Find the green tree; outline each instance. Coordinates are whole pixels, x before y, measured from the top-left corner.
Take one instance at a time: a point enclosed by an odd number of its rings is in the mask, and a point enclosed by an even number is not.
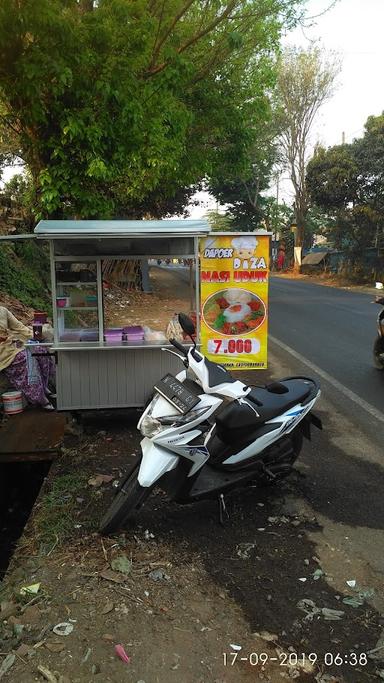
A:
[[[250,122],[244,142],[244,156],[241,168],[234,159],[230,158],[219,165],[217,172],[213,173],[209,181],[209,190],[221,204],[226,205],[233,221],[233,229],[240,230],[253,230],[260,226],[260,222],[265,218],[265,201],[262,194],[269,187],[272,170],[278,159],[278,154],[276,144],[276,131],[273,124],[270,102],[263,93],[263,97],[251,96],[248,103],[249,109],[248,118]],[[273,65],[270,65],[269,76],[269,86],[273,87],[275,74]]]
[[[0,206],[4,222],[11,227],[17,232],[27,232],[32,231],[34,224],[33,208],[34,200],[34,194],[33,185],[30,176],[24,173],[15,175],[5,183],[3,188],[0,191]]]
[[[225,232],[234,230],[233,220],[229,213],[220,213],[219,211],[212,209],[207,212],[206,217],[212,231]]]
[[[334,82],[340,68],[340,64],[337,58],[325,56],[319,48],[313,47],[308,50],[293,48],[287,49],[282,55],[279,67],[276,94],[276,102],[277,120],[280,133],[279,137],[282,156],[286,166],[289,171],[294,190],[295,202],[295,217],[297,226],[296,241],[296,247],[303,247],[306,223],[309,206],[309,198],[306,183],[306,169],[310,149],[312,128],[316,116],[320,108],[331,96],[333,92]]]
[[[209,175],[226,159],[232,156],[235,169],[242,168],[247,137],[250,86],[257,82],[257,93],[263,92],[269,81],[270,62],[277,49],[281,27],[294,21],[301,0],[177,0],[170,3],[160,0],[79,0],[29,0],[25,2],[2,0],[0,7],[0,98],[3,108],[2,123],[17,139],[21,157],[30,169],[36,191],[39,215],[102,217],[150,208],[155,214],[163,214],[189,196],[190,186]]]
[[[353,153],[352,145],[343,144],[332,147],[327,150],[320,146],[316,148],[313,158],[308,162],[306,177],[306,185],[312,201],[325,210],[345,209],[351,203],[355,203],[358,196],[358,172],[357,161]]]
[[[293,216],[292,208],[283,202],[281,203],[277,201],[275,197],[267,196],[262,199],[263,213],[265,228],[273,233],[273,236],[279,235],[284,227],[290,224]]]
[[[370,117],[366,123],[364,136],[350,144],[332,147],[328,149],[318,148],[307,167],[307,185],[312,201],[327,213],[330,220],[328,234],[334,245],[347,250],[359,260],[362,249],[372,246],[383,247],[384,239],[384,114],[377,117]]]
[[[358,177],[358,194],[360,202],[364,202],[378,212],[384,212],[384,113],[378,116],[370,116],[365,125],[365,132],[363,137],[353,142],[353,154],[359,172]]]

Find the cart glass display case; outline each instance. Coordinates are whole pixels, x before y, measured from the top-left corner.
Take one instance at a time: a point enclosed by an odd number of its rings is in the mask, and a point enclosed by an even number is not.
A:
[[[56,296],[54,301],[57,321],[57,333],[59,342],[86,342],[99,340],[99,302],[97,278],[97,261],[84,262],[74,261],[56,261],[55,266]]]
[[[49,242],[51,271],[54,336],[53,350],[57,358],[57,406],[59,410],[77,410],[142,407],[152,393],[155,382],[168,373],[177,374],[183,367],[175,356],[162,351],[163,347],[172,348],[166,336],[167,324],[173,325],[174,315],[181,311],[194,315],[196,323],[196,343],[199,343],[200,319],[200,292],[199,237],[209,234],[207,221],[198,220],[124,221],[82,221],[48,220],[39,222],[35,229],[35,237]]]

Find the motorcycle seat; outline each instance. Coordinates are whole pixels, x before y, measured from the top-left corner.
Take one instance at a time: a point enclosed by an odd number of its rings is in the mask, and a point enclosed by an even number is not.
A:
[[[285,412],[296,405],[301,403],[306,400],[313,390],[314,384],[311,380],[293,379],[260,387],[254,387],[249,394],[245,397],[255,403],[256,409],[259,414],[258,422],[264,422],[280,414]]]
[[[258,428],[266,422],[282,414],[291,408],[314,398],[318,390],[317,385],[311,380],[304,378],[298,379],[289,379],[263,387],[254,387],[245,397],[228,404],[216,417],[216,424],[218,436],[226,443],[231,443],[244,436],[247,431]]]

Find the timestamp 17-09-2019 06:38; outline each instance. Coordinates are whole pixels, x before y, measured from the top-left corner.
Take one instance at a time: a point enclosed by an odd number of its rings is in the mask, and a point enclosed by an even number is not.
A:
[[[224,667],[234,666],[236,662],[241,663],[246,663],[252,666],[260,665],[264,666],[269,663],[273,663],[282,666],[303,666],[307,663],[314,665],[316,664],[326,666],[343,666],[362,667],[368,665],[368,658],[367,653],[349,652],[344,653],[338,652],[326,652],[322,655],[312,652],[308,653],[282,652],[277,655],[273,656],[266,652],[250,652],[247,655],[239,651],[222,652],[223,661]]]

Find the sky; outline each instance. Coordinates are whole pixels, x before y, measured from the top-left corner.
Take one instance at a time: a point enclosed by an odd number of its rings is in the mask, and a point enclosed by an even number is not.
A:
[[[314,123],[312,138],[313,143],[319,142],[326,147],[341,143],[343,131],[347,142],[351,142],[356,137],[361,137],[364,132],[364,125],[369,115],[380,115],[384,109],[384,0],[339,0],[333,5],[332,0],[308,0],[307,5],[307,17],[314,17],[307,20],[305,28],[300,27],[289,33],[284,39],[283,44],[309,48],[313,42],[328,51],[336,52],[341,60],[342,68],[335,85],[335,93],[331,100],[324,105]],[[208,208],[214,208],[216,203],[205,194],[200,193],[202,205],[191,210],[191,217],[202,217]],[[283,174],[280,184],[280,195],[288,204],[292,199],[292,192],[290,184]],[[271,185],[271,193],[275,194],[275,186]]]
[[[379,115],[384,109],[384,92],[383,81],[384,59],[384,0],[338,0],[333,8],[323,15],[313,19],[313,28],[298,28],[286,37],[284,43],[309,47],[312,41],[317,41],[326,51],[334,51],[340,56],[342,63],[342,70],[336,82],[336,91],[331,100],[322,108],[315,126],[318,140],[327,146],[341,143],[343,130],[346,135],[346,142],[351,142],[354,137],[360,137],[364,131],[364,124],[369,115]],[[308,5],[308,16],[319,14],[331,4],[331,0],[309,0]]]

